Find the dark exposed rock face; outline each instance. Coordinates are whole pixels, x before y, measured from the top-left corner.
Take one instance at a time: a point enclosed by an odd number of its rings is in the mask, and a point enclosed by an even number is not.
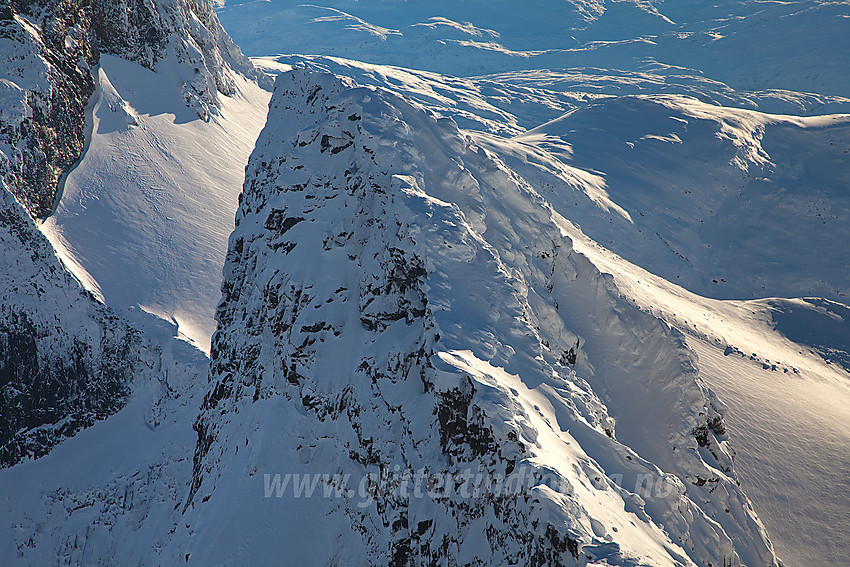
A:
[[[101,336],[100,353],[94,354],[92,346],[73,336],[55,337],[56,330],[34,323],[23,313],[7,317],[0,325],[0,357],[5,363],[0,369],[0,447],[0,467],[10,466],[27,457],[36,458],[43,456],[59,441],[121,409],[129,396],[134,367],[131,360],[139,346],[139,339],[125,327],[112,328],[116,322],[113,318],[104,318]],[[53,347],[58,341],[64,355],[55,358]]]
[[[10,60],[1,70],[7,82],[3,88],[7,91],[0,119],[0,141],[7,159],[0,160],[0,173],[12,192],[34,217],[45,217],[51,212],[60,178],[78,159],[84,146],[85,106],[95,87],[92,69],[102,53],[110,53],[152,69],[171,49],[187,70],[183,93],[186,102],[204,119],[215,113],[219,94],[232,95],[236,90],[230,72],[235,71],[266,84],[268,80],[255,70],[222,29],[209,1],[203,0],[182,0],[171,3],[141,0],[41,0],[30,2],[14,0],[0,13],[0,47]]]
[[[57,259],[50,245],[23,209],[5,190],[0,217],[0,255],[4,268],[0,281],[0,443],[0,467],[10,466],[23,459],[43,456],[58,442],[121,409],[127,401],[132,380],[155,369],[156,349],[147,344],[140,335],[81,288],[78,282],[69,276]]]
[[[169,33],[153,1],[147,0],[114,1],[104,0],[93,0],[91,10],[91,25],[97,41],[97,46],[101,52],[115,54],[131,61],[135,61],[152,70],[165,48]]]
[[[152,0],[13,0],[0,8],[0,51],[6,60],[0,63],[0,235],[4,271],[0,279],[0,466],[9,466],[25,458],[43,456],[60,440],[114,413],[126,403],[133,379],[155,367],[156,354],[140,335],[84,291],[76,280],[69,276],[30,217],[45,217],[52,211],[61,179],[80,157],[85,145],[86,106],[95,89],[94,67],[103,53],[113,54],[154,70],[163,58],[174,55],[182,67],[184,101],[204,120],[217,111],[218,97],[235,93],[233,71],[262,82],[267,80],[257,72],[220,27],[210,2],[203,0],[156,1]]]
[[[6,155],[10,159],[0,161],[0,173],[15,195],[33,216],[44,217],[51,211],[59,178],[77,160],[84,146],[85,104],[95,88],[90,68],[96,61],[97,55],[90,38],[89,19],[81,8],[68,1],[52,7],[36,3],[13,2],[9,12],[18,13],[17,17],[0,19],[0,41],[4,54],[10,54],[5,70],[6,79],[18,87],[21,104],[18,108],[4,108],[0,128],[0,143],[13,150]],[[32,18],[32,26],[23,25],[23,15]]]

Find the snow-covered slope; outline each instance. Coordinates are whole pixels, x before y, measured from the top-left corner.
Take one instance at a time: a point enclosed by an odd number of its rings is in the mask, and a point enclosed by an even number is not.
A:
[[[201,399],[192,388],[204,380],[205,358],[183,341],[173,340],[163,351],[163,371],[168,380],[136,381],[133,393],[122,410],[58,445],[47,455],[0,471],[0,522],[5,536],[0,542],[0,557],[6,566],[61,565],[164,565],[158,555],[169,539],[169,533],[182,519],[177,503],[185,500],[191,476],[194,435],[191,425]]]
[[[2,434],[0,438],[0,464],[8,466],[24,459],[41,457],[60,441],[120,410],[132,395],[134,384],[156,381],[163,367],[159,337],[144,339],[140,333],[82,289],[78,281],[69,275],[29,216],[40,217],[50,213],[67,175],[91,136],[86,127],[87,100],[97,86],[91,70],[104,50],[152,67],[169,51],[185,72],[182,87],[184,102],[198,109],[218,104],[218,93],[234,94],[233,69],[258,80],[265,80],[225,35],[208,4],[173,2],[135,6],[129,17],[127,4],[67,2],[21,3],[8,3],[0,12],[0,46],[3,52],[0,110],[2,197],[3,264],[0,327],[2,382]],[[100,244],[110,245],[101,231]]]
[[[97,90],[92,101],[92,140],[80,164],[68,175],[61,201],[41,227],[67,263],[108,304],[117,309],[136,308],[176,324],[178,333],[206,352],[215,326],[214,311],[220,295],[221,268],[248,156],[264,120],[269,94],[254,83],[238,75],[228,75],[236,91],[230,97],[220,96],[216,113],[205,122],[184,104],[180,88],[181,63],[173,58],[160,61],[156,72],[118,57],[103,55],[97,70]]]
[[[0,252],[4,269],[0,282],[0,451],[0,467],[10,466],[24,459],[42,457],[59,441],[119,410],[127,402],[135,375],[151,374],[154,365],[139,335],[84,292],[76,281],[65,272],[45,239],[38,231],[24,210],[4,188],[0,222]]]
[[[184,499],[191,479],[192,423],[200,404],[199,389],[209,361],[200,351],[174,338],[175,326],[148,316],[135,316],[133,323],[100,302],[66,269],[70,266],[96,292],[97,284],[71,254],[64,265],[31,217],[50,213],[68,172],[92,136],[85,128],[89,94],[103,89],[95,62],[129,60],[142,76],[148,67],[168,68],[162,92],[174,92],[171,111],[193,121],[216,114],[225,97],[235,95],[239,77],[265,80],[228,40],[205,2],[122,3],[105,2],[13,3],[0,10],[0,47],[3,51],[0,112],[2,186],[0,190],[0,423],[0,468],[0,528],[7,536],[0,543],[0,563],[24,565],[150,564],[179,516],[174,503]],[[121,236],[104,230],[103,218],[88,219],[100,233],[91,247],[115,246]],[[132,110],[108,88],[106,97],[115,114],[128,118]],[[138,277],[138,264],[114,276],[126,282]],[[98,188],[105,199],[111,194],[114,181]],[[139,208],[125,211],[129,216],[147,213]],[[112,168],[120,169],[120,159],[113,154]]]
[[[686,343],[698,353],[700,375],[728,405],[725,422],[737,452],[735,463],[743,486],[769,530],[784,565],[840,564],[847,553],[847,534],[850,529],[846,513],[850,497],[844,472],[850,464],[847,448],[850,419],[850,380],[841,365],[848,353],[846,306],[818,299],[800,300],[774,299],[751,301],[720,301],[703,298],[627,262],[596,244],[574,226],[566,228],[577,248],[599,268],[612,274],[620,291],[645,310],[658,315],[686,333]]]
[[[200,389],[207,366],[205,357],[196,349],[172,337],[172,328],[147,324],[143,334],[92,297],[60,264],[49,244],[27,214],[4,187],[0,231],[0,260],[4,269],[0,281],[0,469],[0,528],[6,536],[0,542],[0,562],[4,565],[41,565],[154,564],[157,542],[162,542],[178,518],[174,503],[185,498],[191,477],[192,422],[200,402]]]
[[[448,121],[387,91],[360,87],[330,75],[297,70],[279,77],[267,125],[253,155],[227,259],[218,331],[213,340],[210,388],[196,427],[199,438],[187,519],[191,562],[266,560],[286,554],[302,564],[439,562],[483,564],[575,565],[593,561],[624,565],[776,564],[771,546],[747,499],[736,485],[719,405],[699,380],[690,354],[667,326],[621,299],[609,281],[563,236],[563,220],[528,183]],[[304,498],[281,489],[280,499],[260,499],[261,489],[273,473],[348,475],[352,490],[367,478],[422,472],[429,477],[459,480],[439,496],[378,488],[363,507],[356,495]],[[465,492],[463,474],[509,477],[515,470],[530,475],[516,493]]]
[[[587,235],[635,263],[704,296],[724,298],[789,297],[818,296],[840,299],[850,294],[847,277],[850,255],[842,243],[850,239],[850,193],[850,114],[807,117],[772,115],[714,105],[679,96],[636,96],[599,100],[515,137],[518,147],[504,149],[520,162],[536,161],[558,181],[543,175],[534,182],[558,211],[578,219]],[[563,190],[577,171],[592,173],[585,183],[572,183],[575,192]]]
[[[129,11],[126,6],[107,4],[91,7],[102,53],[90,71],[91,97],[87,102],[87,133],[79,126],[77,136],[86,138],[85,152],[69,173],[70,159],[57,165],[66,170],[59,184],[59,197],[54,208],[52,192],[45,188],[52,208],[50,217],[40,226],[65,262],[88,288],[116,310],[150,313],[176,325],[179,334],[206,352],[215,326],[213,315],[220,293],[221,268],[247,158],[265,118],[270,80],[246,59],[221,28],[208,2],[168,2],[141,5]],[[19,27],[28,21],[16,16]],[[82,151],[82,139],[75,149]]]
[[[8,58],[2,65],[0,172],[9,188],[34,217],[50,217],[42,227],[65,262],[85,285],[115,309],[138,308],[179,325],[181,334],[206,351],[214,327],[213,314],[219,293],[220,271],[245,164],[265,116],[270,82],[235,46],[220,25],[209,1],[113,2],[99,1],[12,5],[0,20],[0,47]]]
[[[284,2],[223,2],[222,18],[265,69],[284,74],[295,65],[317,69],[283,75],[239,201],[247,158],[266,117],[268,80],[234,47],[206,0],[9,3],[0,15],[0,169],[2,175],[0,307],[0,459],[0,490],[0,564],[188,564],[403,564],[407,563],[570,565],[772,565],[778,555],[791,567],[841,563],[850,551],[848,463],[850,334],[846,325],[848,135],[847,61],[846,2],[537,2],[522,10],[507,2],[339,2],[313,7]],[[174,334],[206,350],[220,301],[209,383],[206,358]],[[373,63],[306,55],[270,56],[292,50],[362,58]],[[66,267],[111,309],[85,293]],[[26,213],[47,219],[40,234]]]

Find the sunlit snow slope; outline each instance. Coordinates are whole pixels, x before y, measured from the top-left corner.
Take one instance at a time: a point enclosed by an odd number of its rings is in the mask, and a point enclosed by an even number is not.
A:
[[[220,110],[204,121],[186,103],[181,93],[181,64],[172,58],[160,61],[156,72],[117,57],[104,55],[97,70],[97,90],[93,98],[91,141],[80,163],[68,176],[57,209],[41,226],[61,255],[87,285],[115,309],[137,308],[177,324],[178,333],[206,352],[215,324],[213,313],[220,296],[221,267],[247,159],[264,121],[269,94],[252,81],[234,73],[235,94],[219,97]]]
[[[702,298],[623,260],[583,236],[575,225],[567,225],[567,233],[573,237],[576,249],[587,255],[601,270],[612,273],[621,292],[647,311],[656,314],[687,333],[687,344],[698,354],[700,375],[729,406],[725,420],[736,451],[736,467],[743,485],[770,532],[777,551],[786,565],[840,565],[846,555],[850,490],[845,472],[850,466],[850,454],[847,449],[850,432],[850,386],[846,362],[849,349],[846,305],[820,300],[795,300],[721,301]]]

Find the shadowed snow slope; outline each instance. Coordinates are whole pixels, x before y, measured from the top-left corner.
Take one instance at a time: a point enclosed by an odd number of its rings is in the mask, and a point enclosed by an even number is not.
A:
[[[0,195],[4,199],[0,222],[0,260],[6,270],[0,277],[0,358],[0,522],[0,562],[4,565],[156,565],[156,551],[180,517],[174,505],[185,498],[191,477],[191,452],[194,440],[191,424],[201,399],[199,395],[208,364],[203,354],[184,342],[173,338],[172,325],[145,324],[143,334],[96,300],[63,268],[44,236],[4,187]]]
[[[613,565],[775,565],[773,550],[749,503],[736,484],[719,405],[701,383],[691,356],[675,331],[620,298],[615,287],[564,237],[558,216],[532,187],[453,124],[387,90],[361,87],[335,76],[299,70],[279,76],[267,124],[251,159],[226,263],[218,330],[212,343],[211,382],[197,426],[199,438],[187,522],[191,536],[190,562],[235,561],[247,555],[260,562],[285,554],[300,564],[459,563],[549,565],[583,565],[589,559]],[[261,499],[265,475],[291,472],[349,476],[349,488],[372,476],[409,470],[462,480],[464,471],[489,475],[529,474],[524,488],[516,493],[469,492],[462,482],[437,496],[379,489],[364,506],[355,492],[334,498],[302,498],[284,489],[279,498]],[[635,485],[641,479],[669,484],[669,491],[645,490]]]
[[[128,251],[121,239],[138,237],[129,226],[136,221],[139,234],[154,215],[137,200],[120,201],[132,175],[127,175],[129,156],[146,154],[152,147],[126,145],[103,157],[102,136],[144,126],[149,113],[192,122],[221,116],[221,108],[250,80],[266,82],[223,32],[206,0],[118,1],[6,2],[0,9],[0,260],[0,529],[0,565],[107,565],[156,564],[155,553],[180,515],[174,504],[185,499],[191,476],[192,421],[201,399],[193,399],[209,361],[200,351],[174,338],[175,326],[139,313],[129,324],[122,311],[138,299],[129,294],[115,299],[115,288],[144,289],[181,280],[156,282],[140,258],[157,254],[164,241],[146,241],[147,248]],[[111,175],[64,182],[90,141]],[[49,222],[53,244],[60,245],[63,263],[32,219],[51,214],[64,186],[76,200]],[[134,77],[123,84],[110,85],[108,73],[123,67]],[[111,310],[81,286],[81,281],[95,294],[103,290],[119,309]],[[211,320],[218,275],[210,275],[208,316]],[[149,155],[148,173],[162,170],[165,159]],[[126,87],[144,91],[142,100],[125,101]],[[232,180],[234,200],[242,179],[239,162]],[[108,272],[91,259],[112,254]],[[151,188],[137,178],[136,189]],[[96,119],[86,115],[96,106]]]

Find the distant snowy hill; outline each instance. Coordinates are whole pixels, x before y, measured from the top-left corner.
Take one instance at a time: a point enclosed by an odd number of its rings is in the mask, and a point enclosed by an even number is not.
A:
[[[821,296],[841,300],[850,294],[846,268],[850,265],[850,251],[840,244],[850,239],[850,114],[805,117],[774,115],[704,103],[689,97],[646,95],[599,100],[515,137],[511,142],[493,141],[518,162],[537,162],[545,172],[535,183],[557,210],[576,219],[590,237],[644,268],[701,295],[720,298],[737,298]],[[587,184],[573,183],[580,196],[562,189],[577,169]],[[595,191],[605,191],[610,202],[595,196]]]
[[[596,67],[634,72],[661,68],[670,69],[674,74],[706,77],[727,83],[738,91],[775,89],[843,96],[850,96],[850,76],[840,71],[850,65],[850,40],[847,32],[850,9],[846,2],[811,0],[788,2],[725,1],[708,3],[691,0],[641,1],[537,0],[520,4],[504,0],[421,1],[333,0],[312,5],[288,0],[254,1],[225,0],[218,12],[223,24],[249,56],[298,53],[321,54],[463,76],[529,69],[552,69]]]

